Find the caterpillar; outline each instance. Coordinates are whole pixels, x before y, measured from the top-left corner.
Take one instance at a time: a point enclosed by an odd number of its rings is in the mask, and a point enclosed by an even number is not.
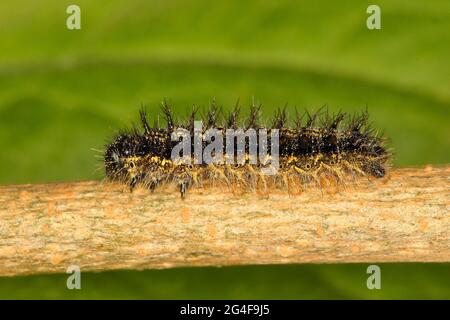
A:
[[[269,190],[274,187],[286,189],[291,192],[301,192],[310,187],[324,188],[334,185],[343,185],[360,177],[381,178],[385,176],[390,166],[391,153],[386,147],[385,139],[374,130],[368,121],[368,110],[351,115],[341,112],[333,114],[321,109],[313,113],[306,111],[301,115],[297,111],[292,125],[289,120],[286,107],[276,109],[269,131],[261,122],[261,105],[252,104],[249,109],[249,114],[244,121],[241,116],[241,107],[238,102],[227,115],[214,103],[200,116],[202,127],[197,129],[196,123],[199,107],[193,107],[191,113],[184,122],[176,123],[170,107],[165,100],[160,107],[167,126],[162,127],[157,124],[150,126],[145,108],[140,109],[140,130],[135,126],[131,129],[120,131],[106,147],[103,158],[106,177],[109,181],[115,181],[128,185],[131,191],[138,185],[147,188],[151,191],[162,185],[178,186],[181,198],[185,198],[189,188],[212,185],[221,185],[244,190]],[[265,148],[267,152],[264,158],[254,156],[252,142],[261,142],[261,137],[267,137]],[[194,149],[200,155],[208,150],[214,162],[201,162],[190,152]],[[275,173],[269,174],[264,171],[276,161],[278,165]],[[225,141],[229,132],[234,132],[230,143]],[[236,131],[244,134],[239,145]],[[178,158],[174,160],[174,152],[176,148],[180,149]],[[218,136],[211,137],[209,133],[213,128]],[[181,130],[185,136],[175,134]],[[253,138],[248,132],[253,132]],[[278,135],[271,134],[278,131]],[[239,151],[242,155],[239,159]]]

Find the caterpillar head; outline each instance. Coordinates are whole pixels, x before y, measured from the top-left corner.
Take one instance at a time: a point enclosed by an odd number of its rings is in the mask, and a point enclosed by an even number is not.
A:
[[[104,156],[104,160],[106,175],[114,180],[128,180],[134,176],[139,158],[140,156],[145,155],[148,151],[143,137],[139,135],[129,134],[120,134],[108,147]]]

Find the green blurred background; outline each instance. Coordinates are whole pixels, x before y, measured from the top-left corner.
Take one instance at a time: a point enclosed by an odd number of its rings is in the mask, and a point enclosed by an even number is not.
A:
[[[91,148],[101,149],[115,131],[137,120],[137,110],[142,102],[154,111],[163,98],[167,98],[182,116],[193,103],[205,105],[213,99],[228,108],[238,99],[248,105],[253,97],[262,104],[266,113],[286,103],[312,109],[328,104],[331,110],[358,111],[367,106],[376,127],[383,129],[395,151],[395,166],[417,166],[450,162],[450,0],[375,1],[381,8],[382,30],[366,29],[366,9],[371,2],[357,0],[333,1],[227,0],[222,2],[181,0],[149,1],[106,1],[17,0],[0,2],[0,184],[101,179],[103,174],[95,171],[99,164]],[[382,264],[382,290],[367,290],[366,285],[366,264],[348,265],[305,265],[210,268],[187,268],[158,271],[123,271],[82,274],[82,291],[66,290],[66,275],[0,278],[0,298],[298,298],[450,298],[450,264]],[[74,3],[81,7],[81,30],[68,31],[66,27],[66,7]]]

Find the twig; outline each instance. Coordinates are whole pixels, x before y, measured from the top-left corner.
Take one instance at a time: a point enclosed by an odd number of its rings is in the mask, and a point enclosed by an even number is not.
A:
[[[268,195],[254,194],[236,195],[228,191],[214,189],[190,191],[186,199],[182,201],[178,192],[157,191],[152,194],[148,190],[138,189],[132,193],[120,185],[97,182],[81,182],[29,185],[0,186],[0,275],[13,275],[55,272],[65,272],[68,265],[78,265],[82,271],[99,271],[117,269],[167,268],[184,266],[303,263],[394,262],[450,262],[450,168],[397,169],[391,172],[389,179],[381,181],[365,181],[338,192],[307,191],[297,195],[275,190]]]

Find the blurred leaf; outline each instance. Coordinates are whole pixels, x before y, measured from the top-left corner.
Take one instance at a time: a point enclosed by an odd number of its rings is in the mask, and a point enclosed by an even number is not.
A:
[[[382,31],[368,31],[365,25],[367,1],[236,1],[213,2],[203,1],[118,1],[98,2],[81,0],[82,30],[69,31],[65,28],[66,10],[69,1],[0,2],[0,109],[0,183],[19,183],[90,179],[102,179],[101,164],[92,148],[100,150],[115,131],[137,121],[137,110],[142,102],[154,110],[163,98],[168,98],[182,118],[193,103],[204,105],[214,99],[228,109],[238,98],[247,105],[254,98],[262,103],[267,116],[277,107],[286,103],[301,108],[316,108],[328,103],[331,110],[358,111],[368,106],[375,127],[385,132],[395,153],[395,166],[410,166],[449,162],[450,136],[448,126],[450,119],[450,6],[449,0],[436,0],[431,3],[419,1],[382,0],[377,2],[382,11]],[[137,272],[127,271],[83,274],[83,288],[79,293],[65,289],[65,275],[0,278],[0,298],[450,298],[448,264],[395,264],[383,266],[383,290],[375,292],[365,288],[365,265],[335,265],[270,266],[223,268],[200,268]]]

